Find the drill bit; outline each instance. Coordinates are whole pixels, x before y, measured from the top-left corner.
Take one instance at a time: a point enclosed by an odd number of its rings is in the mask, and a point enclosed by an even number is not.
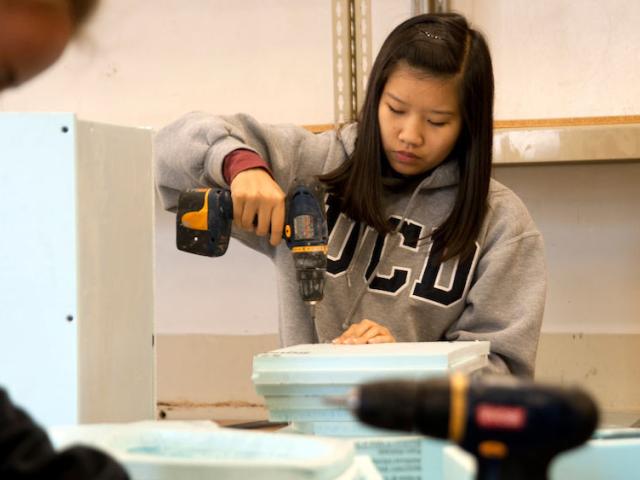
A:
[[[307,302],[309,306],[309,310],[312,322],[315,328],[316,312],[316,305],[317,301],[310,301],[308,302]]]
[[[356,411],[359,406],[360,402],[360,397],[358,389],[354,388],[345,395],[325,396],[323,400],[324,403],[335,407],[346,408],[351,411]]]

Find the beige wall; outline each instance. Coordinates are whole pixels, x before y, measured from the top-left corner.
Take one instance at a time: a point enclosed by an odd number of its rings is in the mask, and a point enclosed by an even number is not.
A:
[[[117,124],[158,127],[191,110],[204,110],[222,113],[249,112],[266,122],[325,123],[332,118],[332,102],[331,11],[326,0],[145,0],[103,0],[96,16],[86,32],[48,72],[23,87],[0,95],[0,110],[74,111],[82,118]]]
[[[473,26],[485,34],[491,50],[496,82],[495,118],[504,119],[620,115],[638,114],[640,110],[640,88],[637,81],[637,66],[640,62],[640,31],[636,27],[636,19],[640,18],[640,3],[633,0],[450,0],[451,8],[465,15]],[[377,51],[391,29],[411,12],[412,1],[372,0],[373,50]]]
[[[278,340],[276,335],[226,336],[200,334],[161,335],[156,346],[162,354],[158,359],[158,416],[171,419],[200,418],[243,420],[266,418],[267,414],[263,399],[255,393],[251,382],[252,356],[276,348]],[[604,412],[603,423],[610,426],[627,426],[640,419],[640,372],[636,367],[640,360],[640,334],[621,334],[542,333],[536,370],[536,380],[567,385],[580,385],[593,395]]]
[[[217,112],[249,111],[265,122],[327,123],[332,120],[331,51],[331,13],[329,0],[286,0],[230,2],[217,0],[186,2],[171,0],[130,2],[107,0],[87,33],[47,74],[17,90],[0,96],[0,110],[72,110],[84,118],[117,123],[159,127],[188,110],[201,109]],[[640,113],[640,89],[631,70],[638,60],[640,40],[633,18],[640,17],[640,3],[630,0],[605,2],[560,0],[532,2],[524,0],[458,0],[451,3],[487,34],[493,52],[497,90],[496,113],[497,118],[557,117]],[[179,253],[173,248],[173,215],[157,211],[157,247],[158,333],[258,334],[274,333],[277,329],[273,274],[269,261],[233,243],[226,258],[209,261]],[[391,28],[410,14],[412,1],[374,0],[372,4],[373,47],[376,51]],[[527,201],[531,209],[541,209],[535,203],[539,197],[532,195]],[[248,289],[256,295],[254,303],[244,301]],[[582,188],[570,179],[566,188]],[[549,325],[564,321],[552,316]],[[589,199],[589,192],[580,192],[581,197]],[[216,289],[201,286],[215,283]],[[142,25],[146,35],[138,34]]]

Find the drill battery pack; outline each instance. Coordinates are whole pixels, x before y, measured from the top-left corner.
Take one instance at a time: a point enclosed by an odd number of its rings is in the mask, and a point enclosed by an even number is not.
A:
[[[233,215],[231,196],[229,190],[211,188],[192,189],[181,192],[178,203],[178,209],[176,219],[176,242],[178,250],[205,256],[216,257],[224,255],[228,247]]]

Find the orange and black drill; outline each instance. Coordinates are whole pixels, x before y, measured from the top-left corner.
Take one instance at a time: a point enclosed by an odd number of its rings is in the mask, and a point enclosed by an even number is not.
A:
[[[323,298],[323,294],[327,261],[327,244],[328,238],[326,218],[322,200],[322,190],[317,182],[303,181],[296,181],[286,196],[284,239],[293,256],[300,293],[303,301],[311,306],[313,317],[315,304]],[[203,188],[184,191],[179,196],[176,220],[177,226],[176,244],[179,250],[200,255],[215,257],[223,255],[226,251],[230,240],[233,217],[233,205],[230,190],[218,188]]]

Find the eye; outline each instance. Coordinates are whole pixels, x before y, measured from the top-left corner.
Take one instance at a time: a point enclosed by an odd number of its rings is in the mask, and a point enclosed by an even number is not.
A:
[[[428,123],[435,127],[441,127],[447,124],[445,123],[447,122],[437,122],[429,120]]]
[[[389,104],[387,104],[388,107],[391,112],[395,114],[401,114],[405,112],[403,111],[395,108]]]

